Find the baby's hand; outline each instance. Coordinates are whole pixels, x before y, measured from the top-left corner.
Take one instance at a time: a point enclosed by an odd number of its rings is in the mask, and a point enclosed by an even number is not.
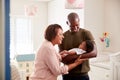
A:
[[[68,51],[66,50],[64,50],[60,52],[61,55],[66,54],[68,54]]]

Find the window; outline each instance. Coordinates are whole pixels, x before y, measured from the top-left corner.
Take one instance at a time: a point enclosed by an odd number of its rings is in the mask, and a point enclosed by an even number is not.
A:
[[[10,21],[11,21],[10,24],[10,57],[13,58],[17,55],[20,54],[28,54],[33,52],[33,47],[32,32],[32,28],[31,24],[32,26],[31,19],[30,18],[22,17],[12,17]]]

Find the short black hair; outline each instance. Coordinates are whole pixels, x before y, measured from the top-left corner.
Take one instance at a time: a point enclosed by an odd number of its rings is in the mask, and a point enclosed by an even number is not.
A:
[[[51,24],[46,28],[45,35],[44,36],[46,40],[51,41],[56,37],[58,30],[59,29],[63,30],[61,26],[58,24]]]
[[[91,52],[94,48],[94,41],[90,40],[86,40],[85,43],[86,41],[86,51],[87,53]]]
[[[70,22],[75,20],[77,17],[80,21],[79,16],[77,13],[73,12],[72,11],[69,15],[68,13],[68,19]]]

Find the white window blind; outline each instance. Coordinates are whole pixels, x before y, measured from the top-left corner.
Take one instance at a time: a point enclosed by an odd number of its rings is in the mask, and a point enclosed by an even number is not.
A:
[[[15,55],[22,54],[29,54],[33,52],[33,47],[32,32],[32,23],[30,18],[25,18],[21,17],[23,18],[19,17],[14,17],[16,18],[11,18],[10,23],[10,54],[11,58],[15,57]]]

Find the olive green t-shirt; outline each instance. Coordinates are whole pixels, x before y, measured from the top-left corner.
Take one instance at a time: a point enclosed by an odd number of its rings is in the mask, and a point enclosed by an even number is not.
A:
[[[64,33],[64,38],[62,42],[63,43],[59,45],[59,47],[60,51],[64,50],[68,50],[74,48],[78,48],[79,44],[83,41],[88,40],[94,40],[93,36],[92,36],[91,32],[85,29],[80,28],[78,32],[72,32],[69,30]],[[89,61],[87,61],[89,60],[85,61],[81,64],[75,68],[70,71],[69,74],[73,74],[71,75],[76,74],[87,73],[90,69],[89,65]]]

